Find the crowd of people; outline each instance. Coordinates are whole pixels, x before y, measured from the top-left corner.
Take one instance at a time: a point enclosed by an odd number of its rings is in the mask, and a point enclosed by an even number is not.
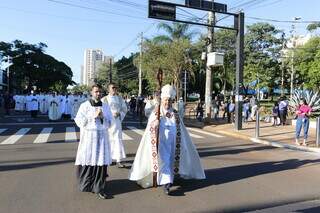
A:
[[[25,112],[30,113],[31,117],[36,118],[39,113],[48,115],[49,121],[56,121],[62,119],[74,119],[76,115],[81,103],[85,102],[89,97],[81,93],[77,94],[69,94],[47,93],[37,93],[33,91],[26,95],[18,94],[14,95],[11,99],[10,95],[5,102],[7,103],[6,109],[6,113],[9,114],[11,106],[16,112],[25,113]]]

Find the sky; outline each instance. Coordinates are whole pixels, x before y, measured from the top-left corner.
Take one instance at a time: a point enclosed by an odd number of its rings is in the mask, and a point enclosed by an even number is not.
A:
[[[84,50],[88,48],[93,48],[102,49],[105,54],[114,56],[116,60],[139,50],[139,35],[142,31],[147,38],[163,33],[157,29],[158,20],[150,19],[147,16],[148,0],[27,0],[0,0],[0,41],[10,42],[16,39],[35,44],[41,42],[45,42],[48,46],[46,52],[71,67],[74,75],[73,79],[76,83],[80,81],[80,67],[83,63],[84,57]],[[320,21],[319,11],[320,5],[320,0],[218,0],[219,3],[227,4],[229,12],[235,12],[242,9],[245,14],[245,25],[254,23],[259,21],[252,18],[257,18],[290,21],[295,17],[301,17],[301,21]],[[189,18],[194,17],[205,17],[205,13],[180,8],[177,12],[179,17]],[[287,33],[288,35],[292,25],[292,23],[286,23],[270,22]],[[303,35],[307,33],[305,29],[308,23],[295,23],[297,34]],[[164,0],[166,1],[184,4],[184,0]],[[205,32],[205,27],[194,27],[196,30]],[[228,24],[228,18],[220,24]],[[218,15],[217,20],[224,16]]]

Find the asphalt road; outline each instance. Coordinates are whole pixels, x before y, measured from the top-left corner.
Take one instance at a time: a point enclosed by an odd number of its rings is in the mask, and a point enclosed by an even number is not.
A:
[[[263,212],[320,212],[319,185],[320,170],[318,165],[320,161],[317,154],[287,150],[255,144],[251,142],[218,134],[214,135],[191,127],[190,132],[199,152],[208,179],[200,181],[187,180],[175,185],[171,196],[164,195],[161,188],[142,189],[134,182],[128,180],[128,173],[136,152],[144,128],[130,116],[124,121],[124,134],[126,151],[128,157],[125,162],[126,168],[122,169],[113,166],[109,167],[108,190],[115,198],[108,200],[101,200],[91,193],[82,193],[77,190],[75,175],[74,162],[79,136],[79,130],[73,122],[67,121],[56,123],[49,123],[44,116],[34,120],[24,116],[14,116],[0,120],[0,213],[71,213],[106,212],[110,213],[133,212],[197,212],[201,213],[218,212],[246,212],[250,211]]]

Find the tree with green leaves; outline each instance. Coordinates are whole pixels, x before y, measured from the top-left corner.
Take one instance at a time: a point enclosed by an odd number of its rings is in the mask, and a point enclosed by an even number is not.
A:
[[[294,65],[296,72],[296,84],[302,86],[307,89],[318,90],[320,83],[320,37],[312,37],[306,44],[302,46],[297,47],[295,51]]]
[[[10,80],[11,88],[21,91],[27,88],[27,90],[31,90],[33,86],[36,86],[38,90],[43,91],[55,90],[60,91],[66,91],[68,85],[75,84],[72,80],[73,73],[70,68],[63,62],[58,61],[53,57],[49,55],[44,52],[47,45],[43,43],[33,44],[25,43],[19,40],[16,40],[10,43],[1,42],[0,47],[0,62],[6,61],[10,58],[11,59],[10,72]]]
[[[165,32],[165,34],[159,35],[154,37],[153,40],[154,42],[159,43],[169,43],[182,39],[190,40],[198,33],[195,31],[190,31],[191,25],[184,23],[179,23],[173,22],[175,23],[170,24],[163,22],[162,22],[158,24],[158,29],[164,30]]]
[[[264,87],[268,87],[271,93],[275,87],[279,86],[280,82],[281,75],[280,58],[281,57],[280,52],[282,48],[282,41],[280,37],[281,31],[277,29],[272,25],[268,23],[256,23],[247,27],[247,32],[245,35],[245,58],[244,75],[244,79],[247,84],[254,81],[258,81],[257,86],[261,88]]]
[[[160,43],[152,41],[145,42],[144,45],[143,58],[142,56],[143,69],[145,73],[145,77],[147,78],[149,83],[154,90],[156,87],[156,76],[158,69],[162,69],[164,73],[164,83],[170,83],[174,85],[177,89],[177,97],[179,97],[181,92],[179,88],[181,83],[181,75],[184,70],[188,70],[191,75],[193,75],[192,70],[192,64],[190,60],[190,52],[192,45],[190,41],[186,39],[179,39],[169,43]]]

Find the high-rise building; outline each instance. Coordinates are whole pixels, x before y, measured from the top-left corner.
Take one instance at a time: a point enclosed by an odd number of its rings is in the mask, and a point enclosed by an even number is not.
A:
[[[93,84],[95,79],[97,76],[98,69],[99,65],[103,62],[103,58],[104,59],[102,50],[98,49],[86,49],[84,53],[84,62],[82,76],[82,84],[87,85],[91,85]]]

